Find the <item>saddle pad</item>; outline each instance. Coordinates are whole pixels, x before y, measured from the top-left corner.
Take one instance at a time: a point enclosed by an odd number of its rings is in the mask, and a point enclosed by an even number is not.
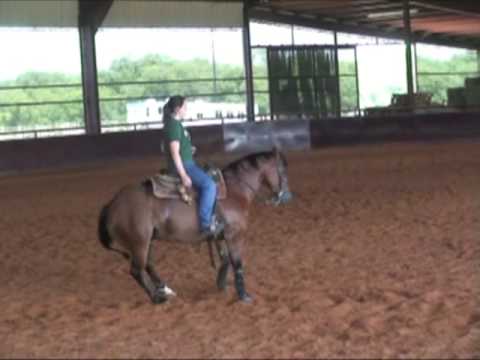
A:
[[[179,198],[181,194],[180,193],[182,186],[182,184],[179,178],[166,174],[156,174],[147,179],[151,182],[154,196],[158,198]]]
[[[158,198],[180,198],[186,202],[191,203],[193,197],[197,197],[198,195],[196,191],[184,187],[179,177],[178,177],[163,173],[152,175],[146,180],[151,183],[153,191],[153,195]],[[227,196],[227,189],[221,171],[217,170],[214,170],[215,173],[211,175],[209,170],[209,175],[213,178],[217,185],[217,200],[224,200]]]

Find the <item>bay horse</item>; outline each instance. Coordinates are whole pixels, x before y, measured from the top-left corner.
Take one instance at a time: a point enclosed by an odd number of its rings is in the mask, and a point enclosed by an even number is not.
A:
[[[98,234],[101,244],[106,248],[120,253],[130,260],[130,273],[146,292],[154,304],[164,303],[173,292],[161,279],[154,267],[152,255],[152,241],[161,239],[194,244],[205,240],[200,237],[196,203],[189,205],[179,199],[159,199],[153,196],[151,182],[144,182],[128,185],[119,190],[110,202],[101,209],[98,225]],[[283,154],[275,148],[271,151],[255,153],[239,159],[227,165],[222,171],[227,189],[227,198],[217,201],[217,214],[224,220],[225,226],[220,238],[214,242],[221,259],[221,264],[217,276],[217,287],[222,290],[226,288],[228,271],[230,264],[234,271],[234,281],[239,300],[249,303],[253,300],[245,289],[241,252],[251,204],[264,185],[274,194],[270,201],[276,205],[288,202],[293,197],[290,191],[287,176],[287,163]],[[114,242],[123,248],[112,247]]]

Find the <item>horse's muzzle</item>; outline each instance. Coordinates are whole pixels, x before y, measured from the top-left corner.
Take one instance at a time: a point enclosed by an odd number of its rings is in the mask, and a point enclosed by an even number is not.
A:
[[[268,201],[275,206],[276,206],[290,202],[293,198],[293,194],[288,190],[281,190],[272,200]]]

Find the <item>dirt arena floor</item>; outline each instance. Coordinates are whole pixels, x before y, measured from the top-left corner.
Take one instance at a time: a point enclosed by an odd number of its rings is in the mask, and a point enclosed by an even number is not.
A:
[[[207,246],[196,247],[160,242],[155,247],[158,270],[179,296],[164,305],[152,305],[145,294],[129,275],[129,266],[123,258],[102,248],[96,236],[97,216],[102,205],[124,184],[137,181],[159,168],[159,159],[148,159],[77,169],[0,177],[0,358],[404,358],[480,358],[480,143],[473,140],[438,143],[404,143],[324,148],[309,152],[288,152],[290,183],[296,199],[280,209],[257,203],[253,208],[244,258],[247,288],[254,297],[254,305],[239,304],[232,285],[225,294],[216,290],[214,272],[209,263]],[[226,155],[216,160],[222,165],[233,158]]]

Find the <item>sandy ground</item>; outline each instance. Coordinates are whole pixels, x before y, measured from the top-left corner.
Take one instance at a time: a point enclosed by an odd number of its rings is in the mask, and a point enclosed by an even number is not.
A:
[[[123,258],[102,248],[96,237],[97,216],[102,205],[124,184],[137,181],[158,168],[159,161],[154,159],[71,170],[0,177],[0,358],[103,358],[107,357],[150,358],[429,358],[480,358],[480,143],[471,141],[422,144],[404,143],[320,149],[310,152],[288,153],[291,188],[297,196],[294,202],[280,209],[258,204],[253,207],[245,255],[247,289],[256,298],[253,305],[238,304],[232,285],[225,294],[216,290],[214,270],[210,268],[207,249],[161,242],[155,244],[158,270],[179,296],[165,305],[152,305],[145,294],[129,275],[129,266]],[[231,157],[216,160],[223,164]]]

